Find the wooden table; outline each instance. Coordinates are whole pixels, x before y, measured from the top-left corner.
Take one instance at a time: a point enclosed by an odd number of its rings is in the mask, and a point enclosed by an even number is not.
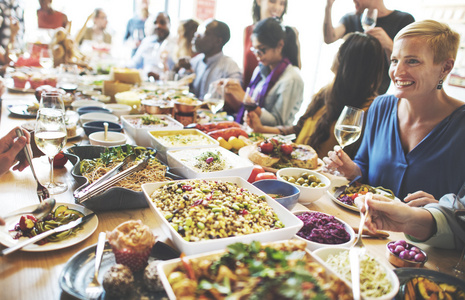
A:
[[[19,251],[8,256],[0,258],[0,299],[48,300],[53,299],[75,299],[60,289],[58,282],[61,271],[68,260],[75,254],[83,249],[96,243],[99,232],[112,230],[122,222],[132,219],[139,219],[151,228],[159,236],[161,241],[167,241],[160,227],[149,208],[123,211],[115,211],[98,213],[99,224],[97,230],[92,236],[80,243],[65,249],[46,252],[27,252]],[[25,206],[39,203],[36,194],[36,184],[29,168],[22,172],[11,171],[0,178],[0,199],[1,215]],[[298,204],[294,210],[303,209],[315,210],[331,214],[345,221],[356,228],[359,224],[359,214],[341,207],[330,200],[329,196],[323,196],[322,198],[306,207]],[[3,96],[0,124],[0,133],[2,137],[14,127],[29,120],[10,116],[7,109],[8,105],[32,101],[33,94],[7,94]],[[426,250],[429,256],[426,268],[450,273],[460,254],[458,251],[437,249],[424,245],[420,245],[422,249]],[[68,184],[68,191],[55,197],[58,202],[75,203],[71,193],[78,187],[70,173],[71,165],[69,161],[63,169],[55,169],[56,178]],[[402,233],[391,233],[390,239],[365,239],[365,243],[370,254],[389,265],[385,257],[386,243],[390,240],[405,239]],[[49,166],[45,158],[34,158],[33,162],[40,181],[44,182],[48,180]],[[87,138],[84,137],[70,141],[67,146],[75,144],[88,144]]]

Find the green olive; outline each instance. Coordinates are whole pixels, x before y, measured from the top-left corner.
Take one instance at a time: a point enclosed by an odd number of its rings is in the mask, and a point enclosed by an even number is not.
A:
[[[287,180],[289,181],[287,182],[294,183],[296,182],[296,179],[293,177],[289,177]]]

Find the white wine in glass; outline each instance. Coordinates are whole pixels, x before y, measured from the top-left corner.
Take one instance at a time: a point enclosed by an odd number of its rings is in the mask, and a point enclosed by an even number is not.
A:
[[[204,95],[204,101],[207,105],[213,114],[215,114],[223,108],[225,100],[224,99],[224,87],[214,83],[213,83],[211,84],[210,84],[208,93]]]
[[[341,147],[342,148],[353,143],[359,139],[363,125],[363,121],[364,111],[360,109],[348,106],[345,106],[338,119],[336,123],[334,132],[336,139]]]
[[[53,63],[54,65],[53,58],[50,48],[44,48],[40,50],[40,55],[39,62],[42,67],[47,71],[53,68]]]
[[[367,8],[366,8],[363,13],[361,19],[361,23],[363,28],[365,32],[370,29],[374,28],[376,26],[378,11],[377,9]]]
[[[65,192],[68,186],[64,183],[54,182],[53,167],[53,161],[55,156],[62,150],[66,143],[67,137],[65,118],[63,111],[59,109],[45,108],[40,108],[37,114],[36,126],[35,128],[34,137],[37,147],[48,157],[50,165],[50,181],[45,185],[51,194],[59,194]]]

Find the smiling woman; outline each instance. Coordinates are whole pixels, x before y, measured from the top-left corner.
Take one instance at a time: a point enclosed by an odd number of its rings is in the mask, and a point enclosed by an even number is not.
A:
[[[391,62],[390,75],[395,87],[394,95],[384,95],[375,99],[368,113],[365,131],[361,146],[353,162],[340,148],[330,152],[325,160],[329,168],[336,169],[350,179],[362,174],[363,182],[375,186],[382,186],[391,190],[401,199],[418,190],[422,190],[438,199],[443,195],[457,191],[465,180],[465,170],[461,167],[465,162],[465,156],[457,156],[465,146],[465,106],[463,102],[448,96],[442,88],[443,81],[453,68],[459,43],[459,34],[451,30],[448,25],[431,20],[426,20],[413,23],[401,30],[395,38]],[[404,201],[413,201],[415,197],[407,197]]]

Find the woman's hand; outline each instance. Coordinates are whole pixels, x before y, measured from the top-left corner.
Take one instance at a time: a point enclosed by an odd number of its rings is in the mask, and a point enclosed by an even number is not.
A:
[[[256,110],[246,112],[245,115],[244,119],[247,124],[252,128],[254,132],[262,133],[266,131],[265,130],[263,125],[261,122],[259,114],[258,115],[257,111],[259,108],[258,106]]]
[[[340,146],[336,145],[334,148],[334,151],[329,151],[328,156],[323,158],[323,160],[326,164],[326,168],[331,172],[337,171],[350,180],[357,176],[362,175],[360,169],[350,158],[342,149]]]
[[[24,137],[17,138],[16,132],[15,130],[20,127],[16,127],[7,134],[7,135],[0,139],[0,175],[2,175],[8,171],[10,167],[14,165],[18,161],[20,162],[14,166],[13,170],[17,170],[21,171],[29,165],[23,154],[22,149],[29,143],[30,137],[29,133],[23,129]]]
[[[414,207],[420,207],[424,206],[429,203],[438,203],[439,201],[434,198],[434,196],[423,191],[416,191],[418,192],[410,193],[404,198],[404,202],[406,202],[409,206]]]
[[[239,111],[243,101],[245,93],[238,79],[224,79],[224,80],[220,80],[219,83],[223,85],[224,89],[225,106],[229,108],[233,111],[235,112]]]

